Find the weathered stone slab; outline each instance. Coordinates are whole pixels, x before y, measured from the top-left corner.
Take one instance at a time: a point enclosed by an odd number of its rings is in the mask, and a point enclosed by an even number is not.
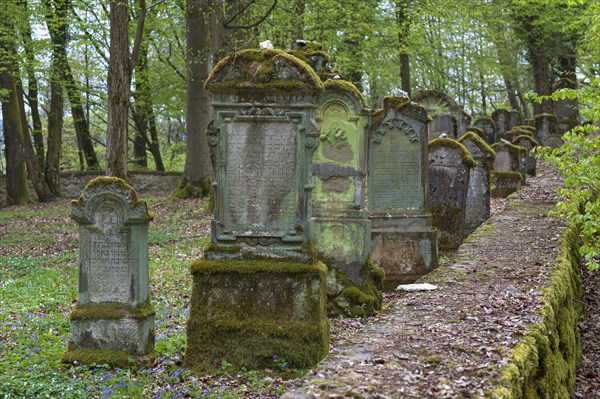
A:
[[[555,114],[540,114],[535,116],[535,123],[536,131],[534,135],[534,139],[541,145],[546,146],[551,146],[546,141],[550,136],[554,136],[558,135],[558,120]],[[551,138],[550,140],[553,144],[557,143],[555,139]]]
[[[536,159],[531,156],[531,152],[535,147],[539,146],[539,143],[529,135],[518,135],[513,139],[512,144],[526,149],[525,166],[526,174],[530,176],[536,176]]]
[[[428,125],[428,140],[432,140],[439,137],[444,134],[451,138],[456,138],[457,134],[458,124],[456,119],[451,115],[437,115],[439,116],[434,116],[432,121]]]
[[[216,249],[207,253],[209,257],[235,257],[250,253],[269,256],[302,257],[298,251],[309,241],[311,156],[319,144],[319,130],[315,122],[317,99],[324,87],[317,74],[303,61],[280,50],[244,50],[220,61],[207,80],[207,88],[213,95],[213,127],[209,132],[209,143],[215,163],[214,202],[215,206],[211,237]],[[239,251],[218,251],[218,247],[236,247]]]
[[[431,270],[437,266],[437,248],[436,233],[431,224],[427,167],[427,138],[426,123],[428,119],[425,109],[405,99],[386,97],[384,101],[384,108],[373,114],[369,137],[369,217],[372,222],[372,257],[374,264],[383,268],[386,274],[386,281],[397,281],[407,275],[421,274],[425,270]],[[411,258],[406,258],[403,267],[394,261],[400,257],[399,253],[415,255]],[[418,250],[410,252],[402,250],[403,246],[413,246]]]
[[[510,110],[510,127],[511,129],[515,127],[516,126],[522,125],[524,122],[523,116],[521,112],[516,110],[512,110],[511,112]]]
[[[77,304],[71,315],[71,331],[69,339],[69,349],[62,359],[66,361],[119,363],[117,360],[127,362],[127,356],[118,358],[120,353],[136,356],[151,354],[154,343],[154,312],[149,302],[148,235],[148,223],[152,218],[144,201],[138,200],[136,192],[120,178],[98,177],[88,184],[78,200],[73,202],[71,215],[79,224],[80,247],[79,252],[79,296]],[[111,356],[96,350],[118,352],[115,356]]]
[[[493,119],[488,117],[480,117],[473,122],[473,126],[477,127],[483,130],[484,134],[484,139],[487,144],[490,145],[494,144],[496,141],[496,125]]]
[[[554,102],[554,109],[558,124],[558,133],[561,134],[567,132],[580,123],[579,104],[578,99],[563,98],[565,99],[559,99]],[[577,83],[570,79],[564,78],[558,80],[553,87],[553,91],[564,89],[577,89]]]
[[[290,368],[305,368],[313,366],[327,354],[329,329],[325,308],[327,287],[327,267],[321,263],[312,265],[272,260],[220,260],[216,261],[198,260],[192,266],[194,288],[191,299],[190,316],[187,326],[187,342],[185,365],[198,372],[214,371],[219,369],[223,361],[231,363],[235,368],[262,369],[273,366],[274,355],[285,360]]]
[[[495,152],[487,145],[483,139],[474,133],[471,132],[457,140],[465,146],[475,161],[475,166],[470,170],[469,179],[469,184],[466,202],[465,213],[465,236],[469,235],[482,223],[490,217],[490,183],[491,179],[490,174],[495,156]]]
[[[523,179],[522,175],[518,172],[492,171],[491,174],[491,194],[492,198],[506,198],[511,194],[521,189],[523,183]]]
[[[505,109],[497,109],[492,113],[491,117],[495,124],[496,128],[496,135],[501,135],[511,129],[511,116],[509,111]]]
[[[465,216],[467,196],[469,185],[470,170],[475,166],[475,162],[465,147],[453,139],[441,138],[429,142],[429,182],[431,202],[431,207],[433,218],[433,226],[439,230],[439,246],[443,249],[455,249],[459,247],[463,240],[465,228]]]
[[[458,132],[457,137],[461,137],[467,133],[468,129],[471,125],[472,119],[471,115],[470,115],[464,111],[459,112],[458,123]]]

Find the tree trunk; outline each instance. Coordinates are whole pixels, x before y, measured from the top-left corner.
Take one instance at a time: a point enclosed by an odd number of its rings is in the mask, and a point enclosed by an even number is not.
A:
[[[150,105],[148,112],[149,112],[148,116],[150,137],[149,149],[154,159],[155,167],[157,171],[164,171],[165,169],[164,165],[160,151],[158,132],[155,115],[153,110]]]
[[[108,73],[108,108],[106,170],[107,175],[125,179],[127,174],[128,117],[131,73],[129,50],[129,25],[127,0],[110,0],[110,55]]]
[[[132,115],[136,129],[134,133],[133,146],[133,164],[142,169],[147,169],[148,165],[146,148],[146,144],[149,143],[148,136],[148,109],[151,104],[150,94],[148,85],[147,64],[147,58],[148,48],[146,40],[141,39],[135,71],[135,90],[133,93],[134,103],[132,107]],[[145,6],[143,3],[139,6]]]
[[[405,51],[408,46],[407,39],[410,28],[410,21],[408,15],[408,10],[412,0],[403,0],[401,1],[396,1],[396,16],[398,27],[398,41],[400,53],[399,55],[400,69],[401,89],[407,93],[410,98],[411,95],[410,68],[410,63],[409,54]]]
[[[5,145],[7,205],[17,205],[29,203],[31,199],[28,189],[24,143],[24,139],[18,95],[14,71],[10,58],[16,58],[15,49],[7,36],[7,29],[4,25],[0,30],[0,51],[4,54],[0,59],[0,88],[5,92],[2,98],[2,108],[3,130]],[[1,22],[7,23],[9,21],[5,20]]]
[[[536,39],[531,37],[527,42],[528,49],[534,78],[536,93],[541,96],[549,96],[552,92],[552,87],[549,76],[549,68],[546,54],[546,50],[542,44],[538,43]],[[546,113],[550,113],[553,111],[552,102],[549,100],[543,100],[539,103],[534,103],[534,114],[536,115]]]
[[[53,54],[53,60],[50,73],[50,108],[48,114],[48,127],[47,150],[45,168],[45,178],[51,193],[58,197],[62,196],[60,184],[60,164],[64,107],[63,88],[60,81],[60,67],[62,63],[58,59],[59,55]]]
[[[211,190],[211,181],[213,173],[205,131],[211,119],[211,108],[207,93],[204,88],[204,83],[211,69],[211,52],[209,36],[210,28],[211,12],[215,8],[212,1],[198,0],[187,0],[186,21],[187,50],[186,55],[187,71],[186,94],[186,159],[182,181],[175,194],[180,197],[203,197],[209,194]]]

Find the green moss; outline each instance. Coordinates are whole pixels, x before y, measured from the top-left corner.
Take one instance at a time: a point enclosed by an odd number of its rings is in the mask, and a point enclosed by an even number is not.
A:
[[[477,133],[472,131],[468,131],[467,133],[460,137],[457,141],[462,144],[467,140],[471,140],[475,142],[478,147],[482,149],[482,151],[491,154],[490,160],[491,158],[492,162],[495,158],[495,152]]]
[[[437,355],[431,355],[433,356],[429,356],[422,359],[424,363],[435,365],[440,364],[442,361],[443,360],[441,356]]]
[[[518,179],[523,180],[523,179],[522,175],[518,172],[510,171],[491,171],[492,178],[493,177],[495,177],[501,179]]]
[[[558,119],[556,115],[555,114],[543,113],[542,114],[538,114],[534,117],[536,121],[541,120],[539,119],[547,118],[555,122],[558,122]]]
[[[129,192],[129,206],[132,210],[135,207],[140,204],[146,204],[146,201],[139,199],[137,193],[134,188],[121,178],[105,176],[98,176],[90,181],[85,187],[84,191],[93,189],[94,187],[99,186],[101,190],[103,186],[111,186],[116,185]],[[72,200],[71,203],[74,206],[79,206],[83,205],[83,197],[81,196],[75,200]],[[151,220],[154,216],[150,214],[149,216]]]
[[[526,130],[532,132],[530,133],[535,133],[537,129],[533,126],[525,125],[517,125],[519,126],[515,126],[510,130]]]
[[[191,274],[200,273],[206,274],[235,272],[238,273],[283,273],[287,274],[294,273],[321,273],[326,274],[326,266],[319,262],[315,264],[308,264],[291,261],[289,259],[269,258],[257,257],[255,258],[208,260],[201,258],[191,264]]]
[[[73,309],[70,315],[70,320],[79,319],[119,319],[123,318],[132,319],[143,319],[154,315],[155,312],[149,299],[138,307],[134,307],[126,304],[115,302],[92,303],[80,306],[79,304]]]
[[[383,111],[387,111],[392,110],[398,111],[402,110],[405,112],[413,112],[415,115],[422,116],[422,122],[429,122],[433,119],[427,114],[427,110],[423,107],[407,98],[396,97],[392,96],[387,96],[383,98]],[[381,110],[377,110],[372,114],[372,118],[375,118],[375,116],[380,114]]]
[[[211,241],[206,245],[205,252],[215,252],[234,253],[238,253],[241,251],[241,247],[237,246],[229,246],[219,245]]]
[[[64,353],[61,359],[61,363],[76,364],[84,364],[88,365],[97,364],[106,364],[113,367],[117,367],[121,368],[130,367],[134,365],[143,365],[148,366],[160,355],[156,352],[151,352],[150,354],[143,356],[134,356],[123,351],[115,351],[95,349],[86,349],[75,347],[71,342],[67,351]]]
[[[359,99],[361,104],[363,108],[367,107],[365,98],[352,82],[340,79],[327,79],[324,84],[324,89],[334,91],[346,91],[355,97]]]
[[[489,395],[494,398],[514,399],[553,398],[570,398],[575,381],[575,370],[577,362],[581,355],[581,349],[577,329],[578,317],[582,311],[579,299],[583,295],[578,273],[578,229],[574,226],[569,226],[563,234],[561,240],[561,252],[556,261],[549,286],[543,290],[542,300],[544,304],[541,313],[544,321],[529,326],[529,331],[521,341],[509,354],[509,362],[502,371],[500,386],[496,387]]]
[[[528,135],[517,135],[512,141],[512,143],[516,145],[517,142],[521,140],[526,140],[530,142],[534,147],[540,145],[539,142],[532,137]]]
[[[281,50],[261,50],[247,49],[230,55],[219,61],[207,79],[205,85],[208,90],[233,91],[252,91],[256,90],[285,91],[315,92],[323,89],[322,82],[314,70],[304,61]],[[306,81],[301,80],[296,77],[284,79],[277,77],[276,66],[281,60],[291,64],[298,72],[302,74]],[[216,81],[218,75],[220,80]]]
[[[478,127],[474,126],[469,126],[467,129],[468,132],[473,132],[480,136],[482,136],[485,134],[484,130]]]
[[[431,140],[428,145],[430,154],[434,150],[440,147],[448,147],[456,149],[460,154],[462,161],[465,165],[469,167],[473,167],[476,165],[475,161],[468,151],[464,145],[457,141],[449,138],[436,138],[438,139]]]

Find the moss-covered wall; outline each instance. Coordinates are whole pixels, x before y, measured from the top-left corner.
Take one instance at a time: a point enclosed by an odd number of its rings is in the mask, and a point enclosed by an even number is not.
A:
[[[540,322],[530,326],[529,331],[515,348],[510,351],[509,360],[503,370],[499,386],[492,391],[489,396],[499,399],[569,399],[574,386],[576,365],[581,353],[577,324],[581,308],[582,291],[578,271],[578,232],[576,227],[570,226],[563,235],[561,253],[556,262],[550,285],[543,293],[544,306],[540,315]]]

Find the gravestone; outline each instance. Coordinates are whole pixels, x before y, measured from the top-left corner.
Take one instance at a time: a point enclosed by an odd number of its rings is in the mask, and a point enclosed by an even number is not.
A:
[[[492,197],[497,198],[504,198],[510,194],[520,189],[525,177],[524,153],[527,151],[523,148],[509,143],[501,142],[492,145],[492,149],[495,151],[496,155],[493,165],[492,178]]]
[[[473,126],[480,128],[484,131],[484,141],[489,145],[493,145],[496,141],[496,126],[494,122],[491,118],[487,117],[481,117],[474,120]]]
[[[211,242],[203,257],[192,265],[193,284],[192,297],[187,330],[186,366],[201,372],[218,369],[223,361],[230,362],[234,367],[263,368],[272,365],[273,354],[285,358],[290,367],[311,367],[328,352],[328,324],[325,308],[327,280],[326,266],[314,259],[311,231],[312,156],[319,144],[320,131],[315,121],[319,97],[323,90],[323,85],[318,75],[306,62],[281,50],[241,50],[226,57],[218,63],[209,76],[205,86],[212,95],[213,127],[208,133],[208,139],[215,165],[214,198],[214,217],[211,227]]]
[[[457,121],[453,116],[449,115],[439,115],[433,117],[432,121],[428,125],[428,139],[431,140],[439,137],[443,134],[445,134],[449,137],[456,138],[457,134]]]
[[[512,142],[515,137],[522,135],[527,135],[532,136],[532,132],[528,129],[526,129],[519,127],[515,127],[507,131],[502,134],[497,135],[497,138],[499,142],[503,139],[509,142]]]
[[[458,125],[458,132],[457,137],[461,137],[467,133],[468,129],[471,125],[472,118],[469,114],[462,110],[459,114]]]
[[[328,312],[332,318],[340,314],[352,316],[371,314],[380,309],[381,299],[379,294],[372,297],[374,290],[364,287],[381,285],[381,281],[375,282],[372,278],[372,266],[369,261],[371,238],[371,223],[365,210],[365,190],[367,162],[367,127],[369,123],[371,111],[367,109],[365,99],[352,83],[339,79],[327,79],[324,84],[324,91],[320,97],[316,120],[320,126],[320,144],[314,155],[312,168],[314,188],[312,192],[313,238],[317,250],[326,258],[329,269],[328,282]],[[362,307],[350,303],[346,297],[357,289],[362,290],[364,298],[373,298],[372,304],[364,303]]]
[[[68,349],[62,360],[66,362],[93,363],[109,363],[115,365],[127,365],[129,357],[140,359],[153,353],[154,339],[154,313],[149,297],[148,234],[148,224],[152,217],[149,213],[145,202],[138,199],[135,190],[121,179],[108,177],[98,177],[90,182],[77,200],[72,203],[71,216],[79,225],[79,294],[77,303],[70,316],[71,322]]]
[[[510,110],[510,127],[511,129],[515,127],[523,124],[523,117],[521,112],[516,110],[512,110],[511,112]]]
[[[558,133],[561,134],[570,130],[580,123],[579,104],[577,99],[563,98],[565,99],[559,99],[554,102],[555,115],[557,116],[558,128]],[[564,89],[577,89],[577,84],[569,78],[560,78],[553,87],[553,91]]]
[[[539,143],[544,146],[551,146],[546,142],[549,137],[558,135],[558,120],[556,115],[550,114],[539,114],[535,116],[535,123],[536,131],[534,135],[534,139]],[[556,143],[556,141],[554,138],[550,138],[549,142]]]
[[[429,141],[429,181],[433,226],[439,230],[439,245],[441,249],[449,250],[458,248],[463,241],[465,229],[465,217],[470,171],[476,164],[466,148],[457,141],[446,138],[442,138]]]
[[[531,156],[531,152],[533,148],[539,146],[539,143],[529,135],[519,135],[512,140],[512,144],[526,149],[527,154],[525,160],[525,166],[526,174],[530,176],[536,176],[536,159]]]
[[[491,117],[495,123],[496,129],[496,136],[501,135],[511,129],[511,125],[510,112],[505,109],[498,109],[493,112]]]
[[[465,236],[469,235],[482,223],[490,217],[490,182],[491,178],[490,174],[495,157],[495,153],[489,145],[480,137],[471,131],[457,141],[463,144],[475,161],[475,166],[470,170],[469,179],[469,184],[466,202],[465,217]]]
[[[437,231],[432,228],[429,200],[429,189],[427,169],[427,134],[426,125],[428,117],[425,109],[407,99],[386,97],[383,103],[384,108],[373,113],[369,136],[368,180],[369,184],[368,202],[369,216],[372,222],[372,261],[385,270],[386,288],[394,287],[400,282],[409,282],[429,272],[437,266]]]

